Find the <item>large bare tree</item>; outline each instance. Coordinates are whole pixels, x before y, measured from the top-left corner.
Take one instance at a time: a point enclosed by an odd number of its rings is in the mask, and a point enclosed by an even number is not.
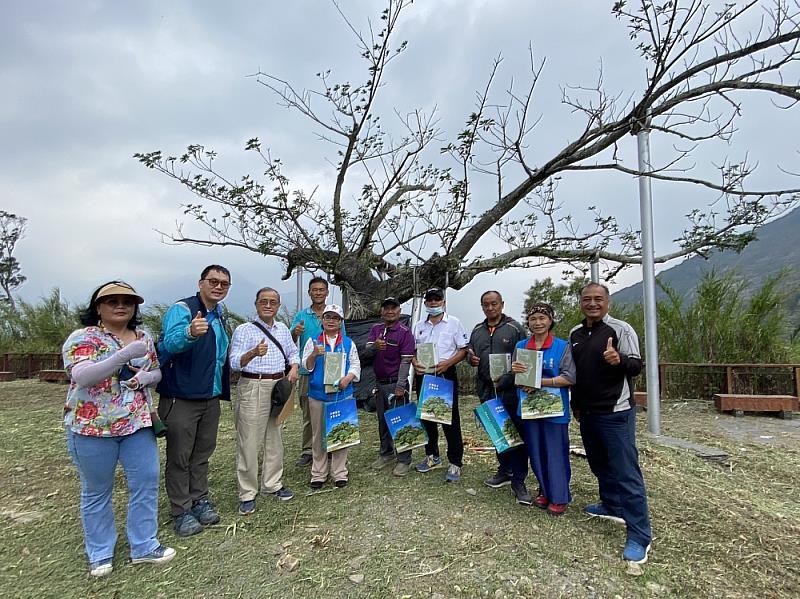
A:
[[[215,152],[194,144],[180,158],[157,151],[135,155],[143,164],[180,182],[199,198],[184,206],[184,214],[208,227],[208,238],[185,236],[182,226],[166,236],[171,242],[239,247],[284,261],[287,279],[296,267],[323,270],[348,292],[352,317],[375,313],[380,299],[391,294],[403,300],[433,284],[460,289],[480,273],[507,268],[560,262],[582,267],[593,258],[602,260],[611,272],[641,262],[640,234],[593,208],[588,227],[563,209],[555,197],[559,180],[574,171],[612,171],[705,188],[710,196],[705,208],[692,211],[671,252],[656,257],[657,263],[718,248],[742,248],[766,220],[798,203],[798,189],[752,189],[748,183],[754,164],[722,160],[715,178],[702,178],[691,171],[692,154],[715,140],[732,139],[745,94],[768,94],[777,110],[788,111],[798,103],[800,88],[788,75],[797,73],[800,7],[798,0],[717,4],[701,0],[627,3],[619,0],[611,8],[647,65],[627,100],[603,87],[602,75],[589,87],[564,87],[562,100],[581,120],[581,131],[562,149],[545,158],[532,150],[528,141],[538,122],[531,107],[544,62],[535,63],[532,51],[526,86],[506,88],[499,103],[493,96],[501,60],[497,59],[462,131],[442,148],[436,113],[393,111],[404,127],[402,136],[385,132],[378,102],[393,63],[407,46],[394,40],[399,19],[411,3],[406,0],[388,0],[379,28],[368,27],[363,34],[333,2],[353,34],[366,69],[363,83],[333,82],[330,71],[318,73],[318,89],[300,89],[273,74],[258,73],[258,81],[274,93],[281,104],[310,121],[322,140],[335,148],[335,184],[329,196],[297,188],[284,173],[283,164],[254,137],[245,146],[263,160],[265,178],[248,175],[233,179],[215,169]],[[622,159],[620,148],[645,126],[677,141],[668,161],[643,174]],[[479,242],[494,233],[506,247],[488,255],[478,254]],[[491,186],[475,186],[475,177],[494,179]]]

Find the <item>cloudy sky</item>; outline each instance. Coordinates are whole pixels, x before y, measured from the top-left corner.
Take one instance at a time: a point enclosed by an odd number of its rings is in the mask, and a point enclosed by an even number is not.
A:
[[[192,291],[200,269],[209,262],[225,263],[233,272],[232,307],[247,313],[252,292],[260,285],[273,285],[293,296],[294,280],[281,281],[282,264],[241,250],[165,245],[156,230],[173,231],[181,216],[180,205],[192,199],[183,188],[137,163],[133,153],[159,149],[177,155],[191,142],[217,150],[222,168],[234,175],[257,171],[258,165],[242,149],[246,140],[256,136],[282,159],[293,182],[308,189],[328,190],[335,174],[327,161],[334,153],[318,141],[313,127],[277,104],[274,97],[250,75],[260,70],[285,78],[300,87],[313,86],[316,72],[331,68],[336,79],[358,81],[364,77],[353,40],[332,4],[323,0],[201,1],[33,1],[4,3],[0,33],[0,208],[28,217],[28,233],[16,252],[28,280],[18,293],[31,301],[58,286],[69,301],[84,302],[95,285],[118,276],[132,282],[152,302],[167,302]],[[616,93],[637,95],[644,82],[644,68],[622,23],[610,16],[611,1],[455,0],[418,0],[404,16],[398,37],[409,42],[408,52],[392,67],[379,109],[386,115],[437,106],[443,136],[454,136],[473,107],[475,90],[483,88],[494,58],[503,55],[497,90],[525,79],[529,43],[539,61],[547,59],[535,100],[535,114],[542,118],[531,147],[545,159],[574,138],[584,124],[560,103],[561,84],[594,84],[602,62],[605,86]],[[740,159],[746,152],[760,163],[759,181],[772,187],[781,175],[777,163],[797,172],[796,116],[772,110],[768,101],[757,100],[746,103],[737,144],[718,144],[697,161],[698,172],[710,172],[728,155]],[[558,192],[566,210],[580,221],[591,204],[617,214],[623,224],[638,226],[637,182],[614,174],[570,175]],[[523,291],[536,277],[560,277],[560,268],[483,275],[450,298],[450,310],[471,325],[481,317],[477,298],[484,289],[497,288],[505,293],[508,313],[519,316]],[[680,216],[696,205],[707,205],[716,196],[674,186],[654,185],[657,251],[667,251],[680,229]],[[340,0],[355,27],[364,28],[383,6],[379,0]],[[672,141],[653,138],[653,158],[669,153]],[[634,282],[641,276],[635,269],[617,278],[616,287]],[[635,139],[629,137],[620,151],[629,159],[635,158]]]

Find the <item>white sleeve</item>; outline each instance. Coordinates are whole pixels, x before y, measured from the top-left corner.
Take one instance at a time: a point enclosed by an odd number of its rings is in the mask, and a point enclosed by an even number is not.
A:
[[[306,343],[303,350],[302,359],[302,364],[309,372],[313,371],[313,364],[311,368],[307,368],[307,360],[310,355],[314,350],[314,344],[313,339],[309,338]]]
[[[353,382],[358,382],[360,379],[361,369],[360,358],[357,351],[355,343],[353,341],[349,354],[350,368],[347,374],[354,374]]]

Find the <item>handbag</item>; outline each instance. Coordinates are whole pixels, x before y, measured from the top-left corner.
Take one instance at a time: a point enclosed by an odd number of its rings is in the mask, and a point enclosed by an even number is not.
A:
[[[282,411],[283,407],[290,398],[293,389],[293,385],[288,380],[285,376],[274,384],[271,395],[271,403],[270,416],[275,417]],[[285,362],[284,375],[288,374],[291,369],[288,359],[282,346],[268,330],[260,322],[255,321],[251,322],[260,329],[278,348],[284,357]]]

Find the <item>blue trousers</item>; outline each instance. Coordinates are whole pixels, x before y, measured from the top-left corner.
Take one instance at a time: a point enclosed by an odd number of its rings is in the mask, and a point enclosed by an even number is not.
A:
[[[160,475],[158,448],[151,428],[147,427],[129,435],[113,437],[93,437],[74,433],[68,429],[66,435],[68,451],[79,472],[81,484],[80,512],[84,533],[85,550],[91,564],[113,557],[117,536],[112,505],[112,494],[117,463],[121,463],[127,480],[129,496],[126,527],[131,559],[148,555],[160,545],[156,538],[157,526],[158,491]]]
[[[590,468],[598,481],[600,499],[609,510],[623,518],[626,522],[628,538],[645,546],[649,544],[652,536],[645,487],[641,470],[638,461],[638,453],[635,442],[635,410],[629,409],[624,411],[605,414],[580,412],[580,430]]]
[[[561,504],[569,504],[572,499],[569,486],[571,475],[569,452],[568,424],[551,423],[546,419],[536,419],[534,420],[522,420],[522,427],[521,432],[525,441],[532,469],[537,479],[541,493],[547,498],[550,503]]]

